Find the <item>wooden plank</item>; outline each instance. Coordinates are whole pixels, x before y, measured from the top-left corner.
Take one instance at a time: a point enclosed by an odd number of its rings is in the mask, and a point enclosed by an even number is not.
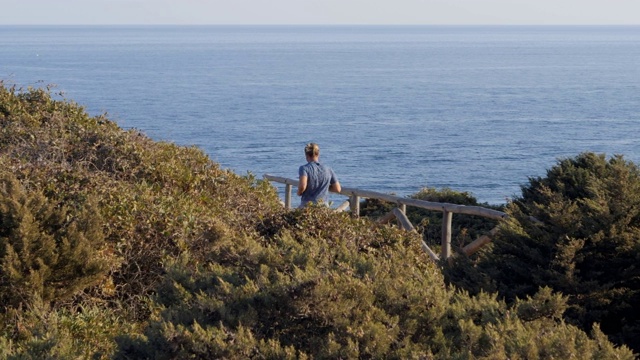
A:
[[[499,220],[509,217],[506,213],[500,211],[482,207],[476,206],[470,206],[450,204],[446,204],[445,209],[450,212],[454,213],[472,215]]]
[[[490,230],[488,234],[480,237],[464,247],[463,247],[462,251],[465,255],[469,256],[473,254],[479,250],[483,246],[491,242],[492,239],[499,230],[499,225]]]
[[[382,224],[386,224],[388,223],[395,218],[395,214],[391,211],[382,217],[377,220],[377,223]]]
[[[507,214],[496,210],[475,206],[469,206],[446,203],[432,202],[417,199],[399,198],[396,202],[407,205],[435,211],[447,211],[452,213],[456,213],[472,215],[495,219],[500,219],[505,218]]]
[[[410,231],[417,232],[413,226],[410,221],[402,210],[398,208],[394,208],[392,212],[396,217],[399,221],[401,225],[405,230]],[[423,241],[421,239],[421,245],[422,249],[426,252],[433,261],[438,262],[440,259],[436,253],[432,251],[428,245]]]
[[[340,194],[348,196],[356,195],[360,197],[367,198],[374,198],[391,202],[397,202],[397,200],[402,198],[396,196],[377,192],[365,190],[356,189],[354,188],[342,187]]]
[[[451,255],[451,248],[452,218],[453,213],[445,210],[443,213],[442,229],[441,250],[441,259],[448,259]]]
[[[380,193],[372,191],[348,188],[343,188],[340,194],[347,195],[357,195],[366,198],[373,198],[399,204],[401,206],[412,206],[429,210],[438,211],[448,211],[454,213],[458,213],[478,216],[495,219],[500,219],[504,218],[508,215],[503,212],[477,206],[470,206],[447,203],[433,202],[416,199],[404,198],[392,195]]]
[[[402,212],[399,208],[394,208],[392,212],[396,217],[399,221],[403,229],[404,229],[408,231],[415,231],[415,229],[408,218],[407,218],[406,214]]]
[[[350,205],[350,201],[348,200],[344,202],[333,211],[338,212],[342,212],[346,211],[347,207],[348,209]]]
[[[424,241],[421,241],[421,246],[424,251],[427,252],[427,253],[433,261],[437,262],[440,260],[436,253],[432,251]]]
[[[279,183],[293,185],[298,186],[299,181],[287,178],[274,176],[268,174],[264,174],[263,177],[264,178],[268,180],[277,182]]]

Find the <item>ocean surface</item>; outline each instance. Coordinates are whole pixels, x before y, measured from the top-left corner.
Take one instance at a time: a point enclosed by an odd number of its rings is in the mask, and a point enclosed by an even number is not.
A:
[[[304,163],[303,145],[313,140],[321,145],[321,160],[334,168],[343,186],[408,196],[427,186],[471,192],[479,201],[498,205],[517,195],[530,177],[544,176],[558,159],[575,156],[584,151],[623,155],[627,159],[640,164],[640,27],[516,26],[68,26],[0,26],[0,79],[7,85],[42,87],[50,85],[94,115],[105,113],[123,128],[136,128],[154,139],[201,147],[215,162],[240,174],[271,175],[297,178],[297,168]]]

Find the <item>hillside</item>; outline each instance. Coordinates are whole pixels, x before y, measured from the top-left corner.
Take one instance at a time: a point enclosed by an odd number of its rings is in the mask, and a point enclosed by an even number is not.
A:
[[[546,287],[508,304],[483,290],[474,295],[447,284],[440,266],[430,261],[420,248],[418,235],[315,207],[286,212],[270,184],[222,169],[199,149],[154,141],[135,130],[123,130],[105,116],[89,117],[81,106],[43,89],[22,90],[1,86],[0,91],[0,295],[0,358],[114,358],[118,359],[247,358],[312,358],[547,359],[567,358],[594,359],[634,359],[629,348],[614,346],[595,324],[587,333],[563,320],[568,298]]]

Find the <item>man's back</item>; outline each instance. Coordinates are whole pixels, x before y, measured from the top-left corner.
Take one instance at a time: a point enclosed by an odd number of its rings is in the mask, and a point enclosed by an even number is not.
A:
[[[307,187],[301,198],[301,204],[303,205],[309,202],[317,202],[321,200],[327,203],[328,197],[328,193],[330,185],[335,183],[338,181],[335,174],[331,168],[317,162],[312,161],[300,167],[298,175],[307,177]]]
[[[327,202],[328,198],[328,191],[341,192],[341,187],[335,174],[331,168],[319,163],[319,156],[320,152],[318,144],[310,143],[305,146],[305,156],[308,163],[299,167],[299,182],[297,195],[301,196],[301,206],[305,205],[309,202],[315,202],[322,201]]]

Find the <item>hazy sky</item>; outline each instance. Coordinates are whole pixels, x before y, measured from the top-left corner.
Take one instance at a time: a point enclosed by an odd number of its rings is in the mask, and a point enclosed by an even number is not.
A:
[[[631,24],[640,25],[640,0],[0,0],[0,25],[21,24]]]

